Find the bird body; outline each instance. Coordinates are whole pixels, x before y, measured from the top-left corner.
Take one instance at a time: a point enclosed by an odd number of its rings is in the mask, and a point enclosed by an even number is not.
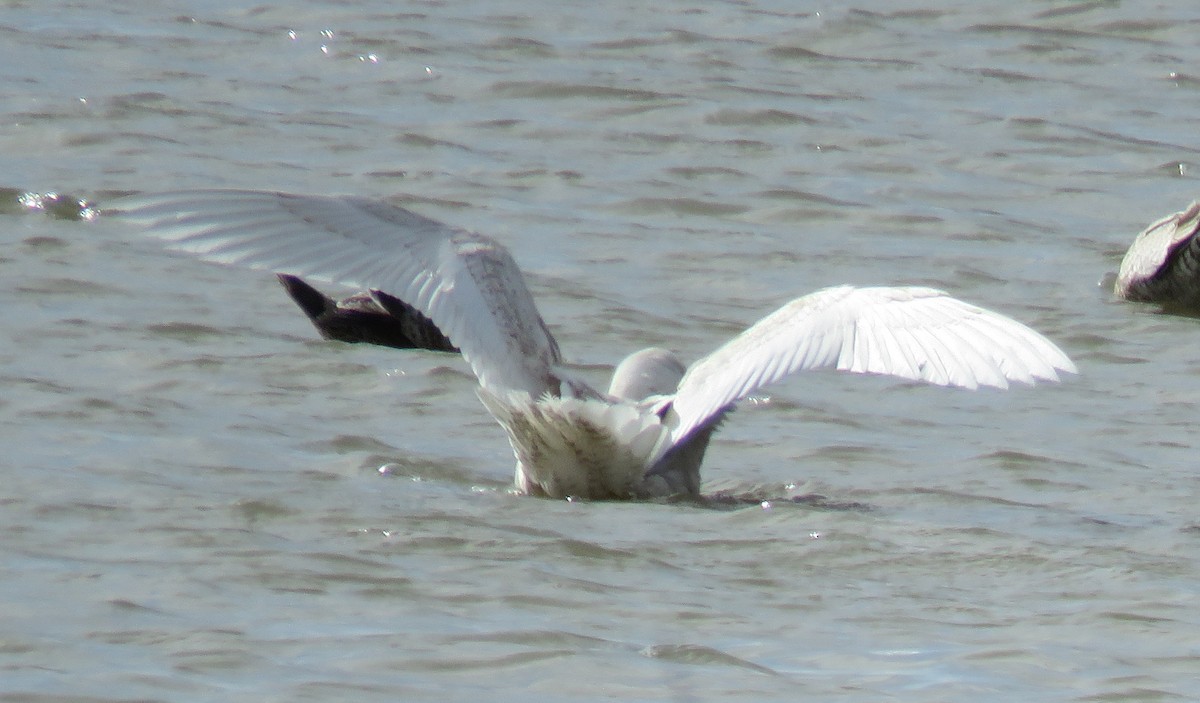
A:
[[[134,196],[106,209],[123,219],[140,224],[175,248],[217,261],[381,291],[424,315],[458,348],[478,378],[482,403],[507,433],[517,462],[515,482],[518,491],[539,496],[601,499],[700,494],[700,464],[713,433],[740,399],[795,372],[820,368],[892,375],[946,386],[1007,388],[1010,382],[1057,381],[1059,372],[1076,372],[1073,362],[1049,340],[1015,320],[952,298],[939,290],[915,287],[831,287],[791,301],[688,368],[668,351],[652,348],[635,353],[617,366],[608,393],[598,391],[564,369],[559,348],[506,248],[490,238],[455,228],[391,205],[356,197],[305,196],[251,191],[200,191]]]
[[[1124,256],[1114,286],[1116,296],[1132,301],[1160,303],[1166,306],[1200,310],[1200,238],[1196,237],[1200,229],[1200,202],[1193,202],[1188,208],[1154,222],[1139,234]]]
[[[381,291],[360,292],[338,301],[322,293],[298,277],[286,274],[277,274],[280,283],[324,338],[353,343],[366,343],[403,349],[422,349],[451,352],[459,352],[431,321],[410,305]]]
[[[622,499],[656,496],[656,492],[642,485],[646,471],[665,450],[669,435],[657,416],[636,404],[628,402],[546,396],[535,400],[520,390],[500,396],[480,388],[479,396],[490,413],[507,432],[517,461],[515,480],[517,488],[523,493],[560,498]]]

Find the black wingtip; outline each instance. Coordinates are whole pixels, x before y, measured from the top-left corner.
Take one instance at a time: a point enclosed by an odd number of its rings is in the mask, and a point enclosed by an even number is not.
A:
[[[412,343],[414,347],[432,350],[459,353],[459,349],[455,347],[436,324],[414,307],[391,295],[377,290],[371,290],[371,297],[396,321],[403,333]]]
[[[334,301],[299,278],[288,274],[277,274],[277,278],[289,295],[308,317],[320,327],[319,321],[322,316],[332,313],[337,309]]]

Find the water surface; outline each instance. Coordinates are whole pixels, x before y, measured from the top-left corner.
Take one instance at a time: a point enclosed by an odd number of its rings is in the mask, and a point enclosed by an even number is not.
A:
[[[809,373],[742,407],[718,436],[705,464],[706,493],[754,499],[737,505],[567,503],[510,495],[512,459],[503,434],[475,399],[470,371],[454,358],[321,342],[270,276],[179,258],[110,221],[80,222],[25,212],[9,201],[0,217],[0,376],[0,530],[0,700],[116,700],[562,700],[1189,700],[1200,698],[1198,477],[1192,438],[1200,394],[1199,323],[1116,301],[1095,285],[1141,228],[1196,196],[1197,19],[1190,3],[860,2],[849,8],[800,3],[264,3],[18,2],[0,8],[1,189],[64,192],[102,202],[114,192],[219,187],[372,195],[497,237],[512,249],[566,354],[599,382],[623,354],[654,343],[693,360],[792,297],[837,283],[932,285],[1027,322],[1064,346],[1083,372],[1063,385],[971,393],[833,373]]]

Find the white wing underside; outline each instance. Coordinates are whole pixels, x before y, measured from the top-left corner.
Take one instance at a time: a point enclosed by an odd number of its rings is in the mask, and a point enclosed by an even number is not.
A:
[[[668,419],[673,443],[678,443],[727,407],[760,388],[799,371],[826,368],[861,373],[885,374],[942,385],[974,389],[984,385],[1006,389],[1011,381],[1032,384],[1039,380],[1058,380],[1058,371],[1075,372],[1075,366],[1059,348],[1035,331],[1011,319],[950,297],[930,288],[857,288],[843,286],[825,289],[791,301],[692,366],[679,384]]]
[[[538,397],[545,393],[558,394],[559,350],[538,312],[520,271],[505,248],[489,238],[458,229],[388,204],[356,197],[301,196],[255,191],[188,191],[137,196],[116,201],[105,213],[142,225],[173,249],[195,254],[211,261],[300,276],[368,290],[381,290],[408,302],[433,321],[462,352],[484,388],[498,392],[517,389]]]

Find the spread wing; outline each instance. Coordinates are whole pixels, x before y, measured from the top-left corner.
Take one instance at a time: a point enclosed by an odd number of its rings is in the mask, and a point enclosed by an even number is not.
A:
[[[937,384],[975,389],[980,386],[1007,388],[1010,381],[1032,384],[1038,380],[1058,381],[1058,371],[1077,372],[1074,363],[1051,341],[1015,320],[952,298],[941,291],[925,288],[857,288],[842,286],[819,291],[790,302],[692,366],[680,382],[668,419],[673,443],[677,443],[732,404],[764,386],[799,371],[830,367],[851,372],[885,374]]]
[[[392,205],[363,198],[296,195],[268,192],[210,190],[140,195],[114,201],[103,213],[141,225],[173,249],[196,254],[211,261],[300,276],[393,295],[423,313],[459,347],[484,388],[496,392],[523,390],[535,397],[560,391],[556,368],[561,360],[556,342],[542,320],[521,273],[508,251],[491,238],[458,229]]]

